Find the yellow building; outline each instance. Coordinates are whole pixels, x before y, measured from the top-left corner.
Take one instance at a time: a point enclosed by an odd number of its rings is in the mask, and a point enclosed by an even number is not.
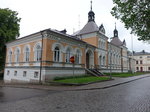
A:
[[[66,30],[60,31],[49,29],[44,30],[24,37],[8,43],[6,44],[7,48],[6,60],[4,78],[4,82],[44,82],[47,80],[54,79],[52,78],[57,77],[68,76],[73,75],[73,69],[74,71],[74,75],[80,75],[85,74],[87,70],[95,69],[102,72],[110,72],[110,70],[113,72],[128,72],[128,64],[127,49],[124,41],[122,43],[118,37],[118,32],[115,27],[114,36],[109,43],[108,38],[105,34],[105,30],[102,24],[99,28],[95,22],[95,15],[91,8],[88,14],[88,21],[86,25],[82,29],[76,33],[72,35],[66,34]],[[70,61],[70,59],[73,55],[75,59],[75,63],[73,65]]]
[[[138,52],[133,52],[132,58],[133,57],[135,60],[135,64],[134,68],[136,72],[150,72],[150,53],[143,50],[144,51]]]

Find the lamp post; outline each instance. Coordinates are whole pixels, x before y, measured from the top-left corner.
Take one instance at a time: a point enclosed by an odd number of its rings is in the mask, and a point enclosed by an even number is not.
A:
[[[112,51],[111,53],[112,49],[111,42],[110,44],[110,79],[112,79],[112,67],[111,69],[112,65]]]
[[[131,72],[134,73],[133,64],[133,38],[131,33],[131,46],[132,52],[131,65]]]
[[[74,75],[74,67],[75,57],[73,56],[71,57],[70,58],[70,62],[72,62],[73,66],[73,77]]]

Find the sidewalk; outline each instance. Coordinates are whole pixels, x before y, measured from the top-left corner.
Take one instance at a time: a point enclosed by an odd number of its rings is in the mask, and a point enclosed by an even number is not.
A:
[[[135,77],[121,78],[113,78],[114,80],[102,82],[95,83],[86,85],[78,86],[66,86],[62,85],[58,86],[47,85],[33,84],[5,84],[1,82],[0,81],[0,86],[3,87],[9,87],[24,88],[38,89],[47,90],[65,91],[75,91],[86,90],[101,89],[109,88],[115,86],[116,86],[127,83],[137,80],[148,77],[150,77],[150,74],[145,74],[147,75],[133,76]]]

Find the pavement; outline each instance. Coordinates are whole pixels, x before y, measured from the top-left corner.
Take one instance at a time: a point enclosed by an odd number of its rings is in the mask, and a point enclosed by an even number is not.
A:
[[[48,90],[64,91],[78,91],[87,90],[102,89],[108,88],[121,85],[124,84],[129,83],[133,81],[142,79],[148,77],[150,77],[150,74],[144,74],[146,75],[132,76],[134,77],[123,78],[119,78],[113,77],[114,80],[106,81],[102,82],[98,82],[90,84],[78,86],[74,86],[60,85],[55,85],[39,84],[6,84],[1,81],[0,82],[0,86],[3,87],[8,87],[23,88],[37,89]]]

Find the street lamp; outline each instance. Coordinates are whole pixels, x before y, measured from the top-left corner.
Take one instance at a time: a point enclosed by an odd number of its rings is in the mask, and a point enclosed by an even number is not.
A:
[[[131,65],[131,72],[134,73],[133,64],[133,38],[131,33],[131,44],[132,52]]]

